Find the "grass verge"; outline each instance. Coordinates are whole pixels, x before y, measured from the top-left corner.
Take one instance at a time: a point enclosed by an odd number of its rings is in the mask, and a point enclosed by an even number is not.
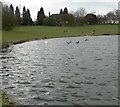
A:
[[[86,26],[78,26],[62,27],[55,27],[57,26],[53,27],[52,25],[52,27],[48,26],[20,26],[15,28],[14,30],[10,31],[2,31],[2,43],[3,47],[9,46],[8,45],[8,43],[20,43],[25,41],[38,39],[53,38],[63,37],[70,36],[79,36],[92,35],[92,31],[94,28],[95,32],[96,30],[95,35],[114,35],[118,34],[118,25],[88,25]]]
[[[3,107],[16,107],[16,103],[7,95],[4,93],[6,92],[0,91],[0,106]]]

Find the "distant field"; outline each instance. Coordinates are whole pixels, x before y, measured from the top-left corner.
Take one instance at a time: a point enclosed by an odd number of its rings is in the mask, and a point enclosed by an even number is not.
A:
[[[12,31],[3,31],[2,34],[2,41],[3,45],[8,44],[10,42],[17,43],[15,42],[24,41],[37,39],[46,38],[53,38],[69,36],[77,36],[92,35],[92,30],[94,29],[96,31],[95,35],[99,35],[110,34],[118,34],[118,25],[89,25],[87,26],[80,26],[64,27],[58,27],[54,26],[56,27],[46,26],[21,26],[17,27]]]

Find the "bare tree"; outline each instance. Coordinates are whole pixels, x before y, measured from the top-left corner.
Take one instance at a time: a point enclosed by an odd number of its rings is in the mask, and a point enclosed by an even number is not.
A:
[[[120,9],[116,9],[118,10],[115,10],[115,13],[116,17],[120,18]]]
[[[108,22],[109,23],[114,23],[114,21],[115,15],[113,11],[111,11],[106,14]]]
[[[75,16],[78,17],[84,17],[87,13],[85,9],[86,8],[80,8],[75,12]]]

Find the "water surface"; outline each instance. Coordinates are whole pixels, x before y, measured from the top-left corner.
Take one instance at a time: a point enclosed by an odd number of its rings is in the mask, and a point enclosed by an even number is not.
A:
[[[71,37],[51,39],[33,41],[20,44],[9,47],[6,52],[2,53],[1,57],[2,63],[1,71],[0,73],[2,81],[2,89],[6,91],[10,95],[20,103],[24,105],[40,105],[44,104],[57,105],[100,105],[118,105],[118,36],[98,36],[100,37],[92,36],[87,36],[85,37]],[[69,41],[73,41],[70,44]],[[80,43],[75,43],[78,42]]]

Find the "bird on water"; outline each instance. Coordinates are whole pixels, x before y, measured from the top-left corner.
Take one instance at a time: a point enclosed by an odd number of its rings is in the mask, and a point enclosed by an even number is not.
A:
[[[77,43],[81,42],[79,41],[75,42]]]
[[[67,44],[73,43],[72,42],[72,41],[68,41]]]

